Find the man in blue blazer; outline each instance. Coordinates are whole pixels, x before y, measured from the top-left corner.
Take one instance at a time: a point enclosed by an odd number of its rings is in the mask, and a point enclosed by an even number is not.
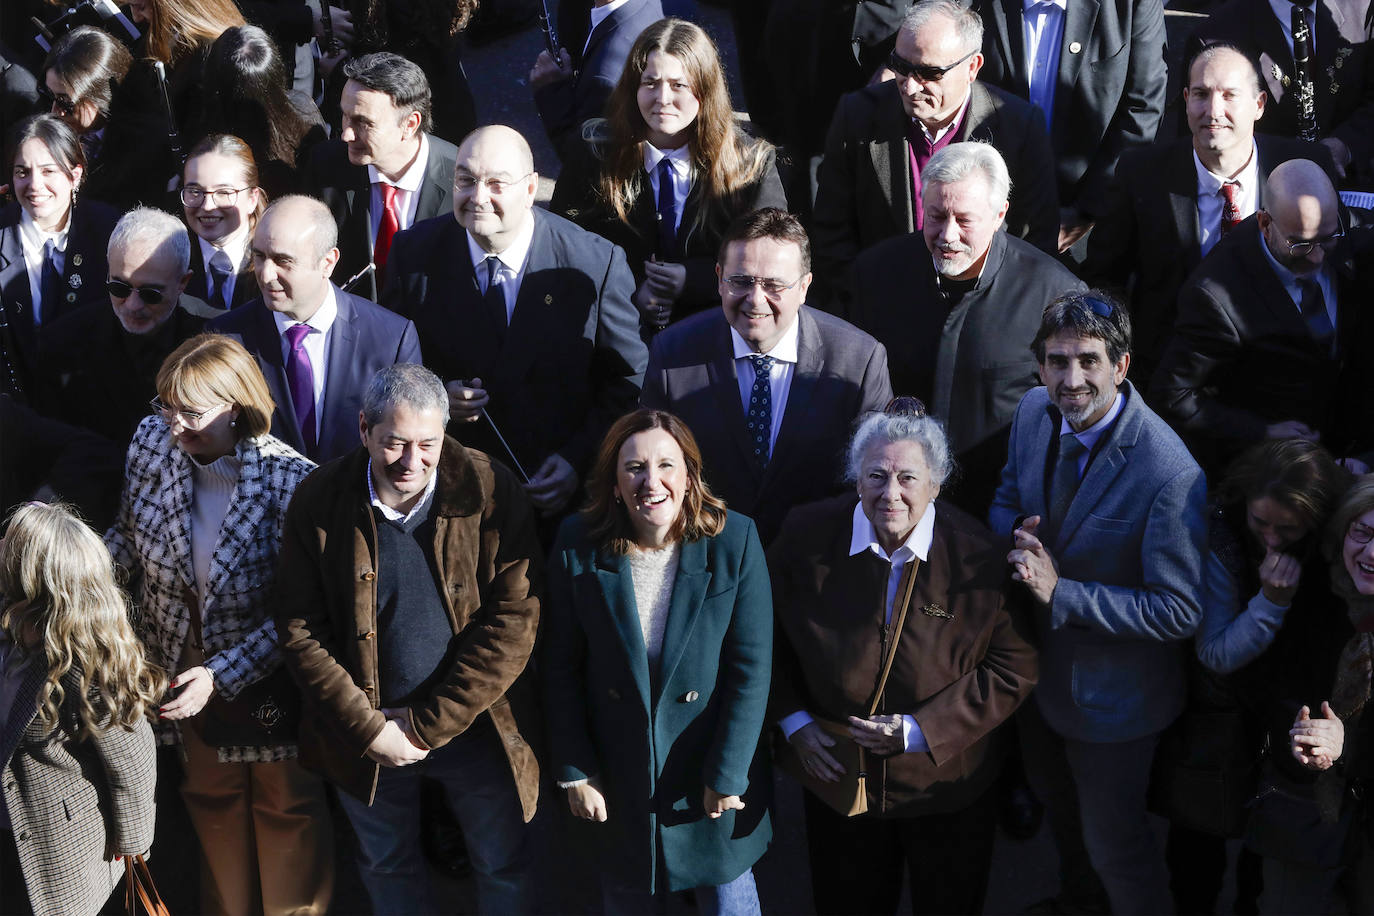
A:
[[[1200,587],[1206,542],[1204,475],[1181,441],[1125,379],[1130,359],[1130,322],[1124,307],[1097,292],[1070,292],[1048,305],[1033,344],[1044,384],[1025,395],[1013,420],[1008,459],[988,520],[992,531],[1012,536],[1011,573],[1037,601],[1042,673],[1034,698],[1020,718],[1028,777],[1047,806],[1061,858],[1061,904],[1084,904],[1101,895],[1091,872],[1100,876],[1114,913],[1170,913],[1168,874],[1146,818],[1145,793],[1158,736],[1178,715],[1184,704],[1184,640],[1193,633],[1201,616]]]
[[[378,370],[396,363],[418,363],[422,359],[415,325],[367,300],[339,290],[329,279],[338,259],[337,228],[327,206],[312,198],[291,195],[272,203],[256,227],[251,248],[254,269],[262,296],[209,322],[207,330],[236,337],[256,359],[276,405],[271,433],[320,464],[355,450],[358,445],[358,419],[364,389]]]

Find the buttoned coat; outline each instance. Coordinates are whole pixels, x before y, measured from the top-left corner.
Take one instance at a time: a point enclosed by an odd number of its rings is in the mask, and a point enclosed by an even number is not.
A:
[[[583,516],[565,520],[551,557],[546,631],[543,642],[544,692],[555,776],[560,782],[596,777],[606,798],[607,822],[575,824],[577,841],[594,850],[603,873],[627,887],[646,891],[665,886],[672,890],[727,883],[753,866],[772,838],[769,810],[771,779],[765,755],[756,754],[767,702],[772,654],[772,604],[764,556],[754,525],[748,518],[731,512],[720,534],[680,543],[658,672],[650,672],[629,561],[592,542]],[[746,806],[709,819],[702,808],[704,787],[743,798]]]
[[[437,749],[467,729],[479,715],[490,715],[511,768],[526,822],[534,815],[540,781],[537,756],[527,739],[537,741],[540,728],[531,678],[521,676],[533,649],[541,602],[543,557],[532,507],[511,471],[446,436],[442,447],[431,513],[434,523],[432,570],[454,634],[446,657],[448,667],[428,694],[410,707],[411,724],[424,745]],[[377,530],[368,494],[369,452],[361,448],[322,467],[301,484],[287,515],[275,606],[285,662],[301,689],[304,706],[300,735],[300,762],[370,806],[380,769],[365,753],[387,721],[381,711],[377,643]]]
[[[827,288],[813,292],[817,304],[846,318],[846,278],[853,260],[864,250],[885,239],[915,231],[910,150],[911,119],[906,114],[895,82],[888,81],[849,93],[840,100],[827,136],[825,157],[819,169],[811,231],[816,273]],[[1032,105],[990,84],[976,81],[971,85],[969,106],[951,142],[979,141],[991,144],[1006,161],[1011,181],[1010,205],[1006,218],[1007,231],[1047,252],[1056,251],[1059,221],[1058,201],[1055,185],[1044,178],[1054,171],[1054,158],[1042,116]]]
[[[280,664],[277,628],[269,607],[287,505],[298,484],[315,465],[270,435],[239,440],[234,454],[241,463],[238,478],[211,557],[207,593],[200,597],[205,665],[212,673],[215,691],[231,701],[244,687],[263,678]],[[138,610],[137,628],[151,662],[175,675],[191,627],[185,592],[197,588],[191,555],[192,459],[173,443],[166,421],[155,415],[143,420],[128,450],[124,489],[117,519],[104,538],[116,564],[124,569]],[[276,760],[295,755],[294,746],[219,749],[221,762]],[[158,730],[162,744],[175,742],[177,732],[168,727]]]
[[[0,731],[0,781],[26,888],[35,916],[85,916],[99,912],[124,874],[124,865],[113,857],[145,854],[153,844],[156,771],[155,743],[148,722],[140,721],[133,729],[109,728],[95,731],[90,739],[75,738],[80,723],[76,700],[81,686],[74,671],[61,678],[67,694],[59,710],[59,727],[49,734],[37,716],[38,694],[48,674],[45,659],[35,658],[21,681],[7,722]]]
[[[754,457],[739,386],[730,327],[720,309],[704,312],[673,325],[655,337],[641,403],[645,407],[670,411],[682,419],[694,433],[702,453],[704,478],[729,506],[754,518],[764,545],[770,544],[791,507],[834,494],[840,485],[844,451],[853,421],[865,412],[882,409],[892,398],[886,350],[880,342],[839,318],[804,306],[799,311],[798,354],[780,428],[767,467],[762,469]]]
[[[1041,676],[1034,696],[1047,723],[1062,736],[1088,742],[1124,742],[1159,732],[1178,716],[1184,701],[1183,640],[1192,635],[1201,618],[1202,569],[1206,550],[1206,486],[1202,471],[1174,432],[1148,408],[1137,389],[1127,380],[1119,389],[1126,402],[1115,422],[1099,441],[1062,524],[1044,546],[1058,564],[1059,582],[1048,605],[1036,607]],[[994,534],[1008,538],[1022,517],[1047,514],[1049,484],[1061,419],[1042,386],[1025,395],[1013,420],[1008,459],[989,517]]]

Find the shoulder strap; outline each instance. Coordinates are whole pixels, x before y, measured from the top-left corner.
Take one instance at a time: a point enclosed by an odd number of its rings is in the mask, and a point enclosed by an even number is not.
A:
[[[871,718],[876,712],[885,688],[895,657],[903,629],[908,606],[913,592],[920,561],[919,557],[913,556],[905,565],[894,602],[893,615],[895,626],[878,681],[867,715]]]

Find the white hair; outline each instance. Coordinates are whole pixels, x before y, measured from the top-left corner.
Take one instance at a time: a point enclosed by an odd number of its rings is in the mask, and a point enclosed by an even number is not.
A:
[[[976,172],[981,173],[987,185],[989,202],[993,207],[999,209],[1010,200],[1011,182],[1008,170],[1002,156],[992,145],[979,141],[965,141],[951,144],[935,153],[921,171],[923,194],[925,188],[935,184],[948,185],[964,180]],[[1045,180],[1052,180],[1052,176],[1047,176]]]
[[[135,246],[144,246],[153,250],[162,250],[165,246],[176,258],[178,276],[185,275],[189,269],[191,251],[189,234],[181,220],[160,209],[140,206],[128,212],[119,220],[109,238],[107,249],[107,258],[112,258],[115,251],[126,251]]]

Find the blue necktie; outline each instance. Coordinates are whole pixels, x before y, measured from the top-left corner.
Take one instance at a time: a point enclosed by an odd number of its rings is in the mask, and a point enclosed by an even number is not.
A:
[[[217,308],[226,309],[230,306],[225,293],[226,282],[234,271],[227,254],[221,250],[217,250],[211,258],[209,265],[209,272],[210,276],[207,280],[208,301]]]
[[[755,374],[755,379],[751,390],[749,407],[747,415],[747,425],[753,447],[753,455],[761,468],[766,468],[770,458],[770,443],[772,423],[771,387],[770,379],[772,367],[776,361],[773,357],[761,355],[749,355]]]
[[[1064,523],[1080,482],[1078,464],[1087,449],[1072,432],[1060,434],[1059,449],[1052,481],[1051,500],[1047,518],[1049,532],[1041,541],[1048,544]]]
[[[497,256],[491,255],[485,259],[487,271],[487,285],[483,298],[483,307],[492,323],[497,335],[498,346],[503,346],[508,325],[506,302],[503,289],[502,277],[499,271],[501,263]]]
[[[1025,12],[1027,16],[1038,16],[1040,20],[1035,60],[1030,61],[1031,71],[1027,79],[1030,102],[1041,110],[1047,126],[1051,124],[1059,63],[1058,55],[1054,53],[1062,43],[1061,37],[1063,12],[1056,4],[1047,0],[1041,0]]]
[[[1330,355],[1334,351],[1335,329],[1328,314],[1322,290],[1318,281],[1313,278],[1299,278],[1298,283],[1302,293],[1300,308],[1302,316],[1312,336]]]
[[[56,255],[55,242],[50,239],[44,243],[43,260],[40,283],[40,324],[46,326],[56,317],[61,295],[61,274],[56,263]]]
[[[657,166],[658,178],[657,209],[658,237],[658,246],[657,255],[664,260],[676,260],[676,229],[677,217],[672,165],[669,159],[663,158]]]

